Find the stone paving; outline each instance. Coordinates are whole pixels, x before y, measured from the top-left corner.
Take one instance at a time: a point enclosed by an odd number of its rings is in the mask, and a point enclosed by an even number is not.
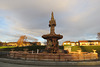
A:
[[[76,62],[55,62],[41,61],[30,61],[24,60],[20,60],[16,59],[18,60],[13,59],[1,58],[0,57],[0,62],[9,63],[23,65],[31,65],[35,66],[33,65],[38,66],[36,65],[41,66],[76,66],[77,65],[82,66],[83,65],[88,66],[86,65],[90,66],[89,65],[95,66],[93,65],[100,65],[100,61],[90,61]],[[1,67],[1,66],[0,65],[0,67]]]
[[[23,65],[13,64],[0,62],[0,67],[42,67],[44,66],[39,66],[27,65]]]
[[[40,66],[28,65],[23,65],[13,64],[0,62],[0,67],[100,67],[100,66],[67,66],[69,65],[63,66]]]

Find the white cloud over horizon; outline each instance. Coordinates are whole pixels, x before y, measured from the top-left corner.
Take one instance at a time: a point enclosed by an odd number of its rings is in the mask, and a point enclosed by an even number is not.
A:
[[[49,32],[49,26],[48,28],[49,21],[51,17],[51,13],[53,10],[54,14],[54,15],[57,25],[55,29],[56,29],[56,33],[61,34],[62,34],[64,38],[60,40],[62,42],[67,40],[76,41],[81,40],[96,39],[97,33],[100,32],[100,25],[99,27],[100,22],[98,21],[100,21],[99,16],[100,18],[100,0],[0,0],[0,40],[3,41],[17,41],[20,36],[23,35],[30,36],[39,40],[40,41],[45,41],[40,37],[44,34],[48,34]]]

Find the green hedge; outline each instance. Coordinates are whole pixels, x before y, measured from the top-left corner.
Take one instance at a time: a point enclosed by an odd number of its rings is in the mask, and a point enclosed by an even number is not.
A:
[[[37,49],[42,50],[40,49],[45,49],[46,46],[41,46],[33,45],[33,46],[21,47],[17,47],[13,48],[15,51],[23,51],[23,49],[27,48],[28,50],[29,51],[33,51],[31,50],[36,51]],[[6,49],[2,49],[2,51],[11,51],[12,48],[5,48]],[[63,46],[59,46],[59,49],[63,49]]]
[[[59,46],[59,49],[64,49],[64,46]]]
[[[11,51],[11,49],[14,49],[16,51],[24,51],[22,50],[27,48],[28,50],[29,51],[33,51],[31,50],[36,51],[37,49],[41,49],[39,50],[44,49],[45,49],[45,46],[27,46],[25,47],[21,47],[9,48],[2,49],[2,51]]]
[[[93,49],[98,50],[96,52],[100,54],[100,46],[72,46],[72,51],[77,51],[79,49],[83,50],[81,51],[84,52],[93,52]]]

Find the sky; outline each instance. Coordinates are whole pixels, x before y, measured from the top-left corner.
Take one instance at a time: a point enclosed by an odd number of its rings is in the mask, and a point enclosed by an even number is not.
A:
[[[47,40],[44,40],[41,36],[44,34],[48,34],[50,30],[49,26],[49,21],[51,18],[51,13],[53,10],[54,14],[54,17],[56,21],[56,25],[57,24],[55,28],[57,34],[59,34],[63,35],[63,39],[59,40],[60,44],[65,41],[69,41],[88,40],[96,40],[97,34],[99,31],[100,33],[100,0],[0,0],[0,41],[5,42],[17,42],[20,36],[25,35],[28,37],[27,41],[35,41],[36,39],[41,42],[45,42]]]

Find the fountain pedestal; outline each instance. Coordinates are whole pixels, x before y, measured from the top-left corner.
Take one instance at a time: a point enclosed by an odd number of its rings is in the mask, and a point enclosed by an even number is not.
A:
[[[50,33],[50,34],[43,35],[42,38],[46,39],[47,41],[46,51],[50,53],[57,53],[59,49],[58,40],[63,38],[63,36],[59,34],[56,34],[55,31],[56,22],[53,15],[53,11],[51,15],[51,20],[49,21]]]

